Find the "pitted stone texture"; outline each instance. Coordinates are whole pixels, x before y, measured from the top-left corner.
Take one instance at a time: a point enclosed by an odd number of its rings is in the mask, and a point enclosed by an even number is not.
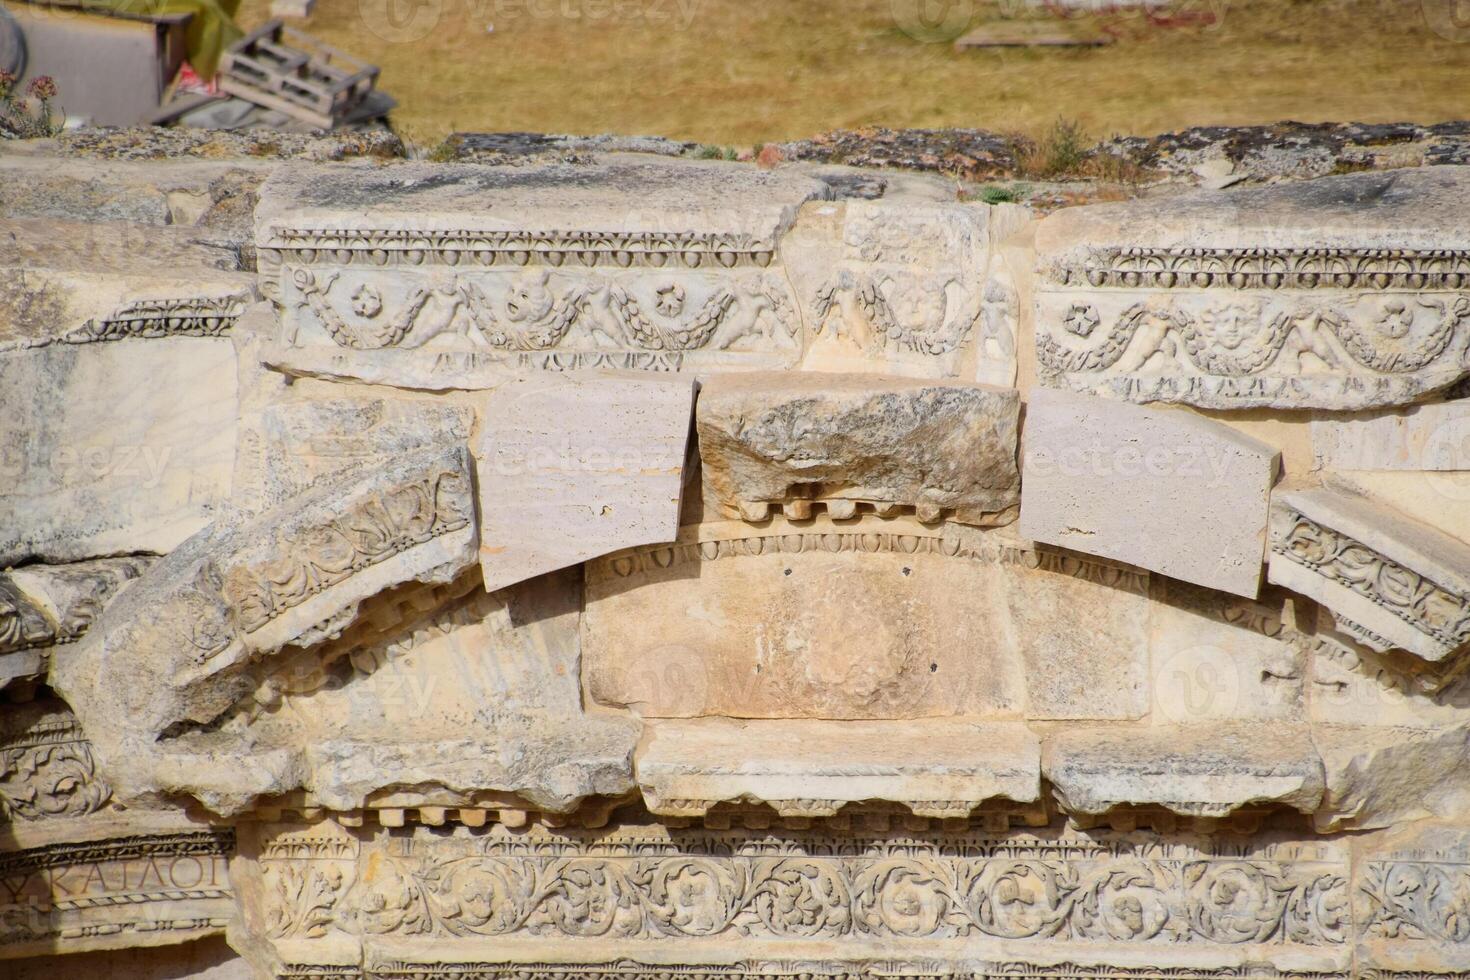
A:
[[[986,369],[999,375],[1014,370],[1015,352],[1001,336],[996,344],[979,342],[975,332],[987,294],[983,273],[987,261],[990,208],[951,201],[935,202],[893,192],[879,199],[808,203],[799,221],[782,243],[782,257],[794,285],[811,336],[801,364],[804,369],[834,372],[871,372],[927,377],[977,376],[976,362],[989,362]],[[994,308],[986,329],[1014,330],[1012,324],[994,320]]]
[[[1470,335],[1470,302],[1460,290],[1470,279],[1470,238],[1455,217],[1470,196],[1470,168],[1455,166],[1346,175],[1265,188],[1197,193],[1173,199],[1064,209],[1041,221],[1036,238],[1038,282],[1035,341],[1041,383],[1135,401],[1167,401],[1216,408],[1254,407],[1352,409],[1406,404],[1453,383],[1464,374]]]
[[[718,508],[726,517],[761,516],[767,506],[783,507],[794,517],[810,510],[810,500],[825,501],[829,511],[845,513],[853,504],[875,505],[882,513],[900,507],[930,521],[945,517],[968,524],[996,524],[1020,502],[1016,461],[1019,397],[1016,390],[849,374],[744,374],[712,378],[701,387],[696,414],[704,487],[711,510]]]
[[[638,782],[649,808],[656,814],[699,816],[719,802],[767,802],[783,816],[830,816],[850,802],[885,801],[902,803],[921,817],[965,817],[983,801],[1000,798],[1023,802],[1038,799],[1040,763],[1037,738],[1020,723],[931,722],[922,729],[890,722],[740,721],[707,720],[651,723],[634,761]]]
[[[647,378],[557,379],[517,379],[483,396],[477,459],[481,522],[480,560],[486,589],[492,590],[624,548],[673,540],[677,534],[694,392],[692,379]]]
[[[1340,628],[1365,645],[1380,652],[1401,647],[1430,662],[1444,661],[1462,651],[1470,639],[1470,545],[1408,518],[1382,503],[1329,488],[1284,493],[1272,501],[1270,580],[1320,602],[1332,612]]]
[[[1047,735],[1043,750],[1043,771],[1066,812],[1097,815],[1122,805],[1160,806],[1185,816],[1219,817],[1251,804],[1280,804],[1310,813],[1321,803],[1324,789],[1323,768],[1306,725],[1220,723],[1129,728],[1072,728]]]
[[[1033,388],[1027,408],[1023,463],[1023,496],[1019,530],[1024,537],[1128,563],[1192,583],[1252,598],[1258,594],[1264,557],[1268,497],[1280,460],[1274,448],[1216,422],[1180,410],[1155,410],[1062,391]]]
[[[798,362],[804,339],[796,301],[778,261],[777,248],[802,203],[828,194],[822,182],[789,171],[771,172],[688,162],[648,162],[520,168],[417,164],[388,167],[283,168],[262,187],[256,230],[262,289],[282,307],[282,329],[268,360],[291,372],[435,389],[493,387],[510,376],[581,369],[714,370],[788,367]]]
[[[0,565],[36,558],[51,561],[71,561],[132,552],[167,552],[208,524],[230,496],[238,410],[236,352],[228,338],[167,337],[92,343],[66,343],[0,352],[0,390],[10,392],[0,427],[0,443],[7,473],[0,487]]]
[[[469,444],[475,414],[469,405],[403,394],[392,396],[356,396],[318,382],[298,381],[291,394],[264,405],[255,421],[241,429],[234,501],[257,511],[288,501],[318,482],[358,474],[381,465],[383,461],[448,444]],[[316,383],[322,388],[301,392]]]
[[[1313,727],[1313,735],[1325,768],[1326,794],[1314,821],[1321,832],[1403,826],[1429,817],[1460,819],[1470,804],[1470,779],[1465,778],[1470,762],[1470,728],[1463,724],[1438,728],[1360,724],[1320,724]],[[1360,707],[1360,718],[1369,713]]]
[[[222,811],[238,810],[258,794],[285,792],[301,784],[296,748],[250,749],[248,737],[229,726],[218,732],[211,727],[254,688],[251,668],[288,645],[309,646],[341,630],[368,596],[408,581],[449,582],[474,562],[477,538],[468,453],[463,449],[442,449],[389,462],[365,476],[325,485],[257,518],[224,517],[183,543],[114,601],[82,642],[52,670],[53,683],[78,713],[124,798],[154,793],[189,792]]]
[[[1320,418],[1311,422],[1311,437],[1316,466],[1326,470],[1340,471],[1367,470],[1449,472],[1470,470],[1470,401],[1456,400],[1412,406],[1391,413],[1362,418]],[[1431,478],[1432,486],[1440,478]]]
[[[1025,546],[1013,536],[950,525],[931,528],[910,517],[836,522],[821,514],[809,521],[711,523],[685,529],[677,543],[622,552],[588,564],[584,632],[586,685],[592,699],[652,717],[734,716],[759,718],[910,719],[964,716],[993,720],[1080,718],[1135,719],[1148,713],[1148,575],[1108,563]]]
[[[200,244],[196,229],[150,226],[121,222],[91,224],[43,218],[13,218],[0,221],[0,351],[51,343],[84,344],[138,337],[225,336],[253,294],[252,278],[238,270],[234,254]]]

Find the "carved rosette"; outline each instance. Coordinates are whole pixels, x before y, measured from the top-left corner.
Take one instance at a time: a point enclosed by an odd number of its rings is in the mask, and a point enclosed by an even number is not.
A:
[[[774,266],[775,244],[739,234],[564,231],[532,234],[501,232],[407,232],[276,228],[261,245],[260,260],[266,291],[280,305],[282,326],[276,357],[285,367],[336,374],[387,373],[399,382],[433,388],[478,386],[516,372],[600,368],[667,371],[693,367],[774,367],[791,365],[802,347],[800,315],[784,276]]]
[[[1044,384],[1145,402],[1179,402],[1211,408],[1272,407],[1354,409],[1405,403],[1453,383],[1470,369],[1470,292],[1470,253],[1447,251],[1237,248],[1094,248],[1083,258],[1059,260],[1044,268],[1037,301],[1036,356]]]

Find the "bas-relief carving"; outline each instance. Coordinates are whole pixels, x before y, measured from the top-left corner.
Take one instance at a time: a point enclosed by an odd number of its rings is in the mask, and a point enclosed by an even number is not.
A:
[[[1049,291],[1043,286],[1038,308],[1037,355],[1039,375],[1047,384],[1141,401],[1181,402],[1212,408],[1297,407],[1364,408],[1407,403],[1453,383],[1470,369],[1465,321],[1470,312],[1470,296],[1432,298],[1419,294],[1353,296],[1345,293],[1318,300],[1242,292],[1214,298],[1204,293],[1175,298],[1134,290],[1079,292]]]
[[[42,922],[0,952],[170,941],[230,929],[262,976],[459,978],[894,977],[1397,977],[1470,974],[1462,855],[1450,845],[1384,844],[1367,829],[1463,814],[1463,586],[1408,552],[1300,510],[1270,556],[1370,605],[1387,623],[1300,579],[1233,597],[1094,556],[958,525],[952,514],[876,498],[818,513],[775,492],[762,512],[740,506],[656,543],[491,592],[473,560],[487,509],[465,452],[494,453],[494,420],[469,396],[340,387],[315,378],[254,390],[232,502],[242,507],[152,566],[87,575],[23,566],[0,577],[0,657],[45,652],[98,744],[61,720],[0,743],[0,833],[26,845],[0,856],[1,923]],[[899,200],[808,203],[760,229],[641,216],[624,231],[524,231],[472,227],[481,211],[438,212],[419,230],[370,213],[352,229],[303,213],[261,225],[261,273],[281,323],[271,362],[284,371],[439,390],[587,366],[706,372],[772,367],[956,377],[1010,386],[1030,286],[994,255],[986,208]],[[1340,408],[1416,398],[1463,371],[1466,265],[1458,251],[1143,248],[1043,268],[1037,326],[1042,380],[1146,400]],[[13,356],[107,349],[237,334],[230,309],[134,305]],[[235,817],[241,841],[226,885],[227,831],[100,829],[77,851],[68,831],[191,796]],[[304,832],[253,823],[255,815],[333,810],[337,818]],[[1179,550],[1189,531],[1161,519],[1143,530],[1159,547]],[[1150,824],[1200,831],[1127,834],[1077,828]],[[1247,837],[1213,833],[1217,821],[1271,826]],[[785,782],[698,791],[729,777]],[[1392,710],[1353,699],[1396,695]],[[525,536],[552,540],[565,521]]]
[[[1037,236],[1036,354],[1043,383],[1130,400],[1175,402],[1220,409],[1261,407],[1348,410],[1408,404],[1452,385],[1469,370],[1470,257],[1458,228],[1443,219],[1445,202],[1464,197],[1463,169],[1430,175],[1421,170],[1330,177],[1308,184],[1196,193],[1175,200],[1064,209],[1039,223]]]

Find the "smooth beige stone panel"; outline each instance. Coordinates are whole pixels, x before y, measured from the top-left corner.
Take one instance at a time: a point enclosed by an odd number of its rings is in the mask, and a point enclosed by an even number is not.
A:
[[[481,515],[480,561],[488,591],[625,548],[673,540],[677,533],[694,390],[692,379],[647,378],[551,379],[517,379],[484,396],[480,404],[481,426],[476,457]]]
[[[1064,391],[1032,389],[1023,434],[1023,495],[1019,532],[1024,537],[1128,563],[1192,583],[1252,598],[1258,594],[1264,559],[1268,497],[1280,460],[1274,448],[1212,420],[1181,410],[1157,410]]]

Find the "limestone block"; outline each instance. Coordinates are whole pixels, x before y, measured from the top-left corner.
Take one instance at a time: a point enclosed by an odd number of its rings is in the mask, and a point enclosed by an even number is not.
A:
[[[482,421],[476,457],[482,521],[480,559],[486,589],[492,590],[624,548],[672,540],[677,534],[694,391],[691,379],[639,378],[565,379],[517,379],[485,395],[479,406]]]
[[[254,753],[252,766],[222,765],[220,747],[245,753],[242,735],[210,728],[255,686],[250,672],[288,644],[307,647],[343,629],[363,600],[387,588],[414,581],[448,582],[473,563],[477,537],[468,453],[452,447],[390,461],[364,476],[324,485],[256,518],[224,518],[187,540],[108,606],[94,629],[53,670],[52,681],[78,712],[125,796],[174,791],[193,792],[225,811],[241,806],[257,793],[289,790],[300,780],[299,763],[291,751]]]
[[[825,501],[829,512],[840,515],[859,505],[870,505],[882,512],[913,509],[923,521],[946,517],[969,524],[993,524],[1019,503],[1019,475],[1016,465],[1019,396],[1015,390],[954,383],[941,384],[869,375],[763,374],[719,376],[702,385],[696,412],[704,490],[711,504],[730,518],[763,518],[770,505],[782,506],[793,518],[809,512],[812,500]]]
[[[120,222],[92,224],[39,218],[0,219],[0,351],[57,343],[87,344],[133,338],[226,336],[254,292],[251,278],[238,270],[234,255],[198,243],[198,233],[187,228],[159,228]]]
[[[1075,727],[1048,735],[1043,746],[1043,773],[1055,788],[1059,802],[1068,813],[1100,814],[1120,805],[1157,805],[1186,816],[1219,817],[1250,804],[1280,804],[1311,813],[1324,797],[1323,766],[1304,724],[1215,723],[1131,728]]]
[[[1460,292],[1470,278],[1466,230],[1453,219],[1470,193],[1470,167],[1435,167],[1337,176],[1258,188],[1195,193],[1174,198],[1062,209],[1041,221],[1037,233],[1036,355],[1042,384],[1137,401],[1181,402],[1209,408],[1254,407],[1352,409],[1405,404],[1451,384],[1465,373],[1470,339],[1470,301]]]
[[[1375,470],[1445,472],[1470,470],[1470,401],[1458,400],[1411,406],[1388,413],[1356,418],[1315,418],[1311,424],[1311,435],[1316,467],[1330,470]]]
[[[411,592],[399,590],[369,600],[342,634],[291,657],[263,681],[254,698],[273,707],[250,724],[255,743],[300,747],[305,772],[303,784],[323,806],[342,811],[357,808],[387,792],[427,790],[469,806],[487,792],[512,793],[541,810],[563,811],[592,796],[618,797],[632,789],[632,752],[639,731],[628,717],[583,714],[579,684],[580,576],[574,571],[545,576],[487,594],[473,568],[449,584]]]
[[[802,362],[804,369],[833,372],[867,371],[925,377],[975,376],[982,369],[1002,375],[1015,369],[1014,339],[1003,282],[988,284],[984,275],[988,253],[988,207],[956,202],[938,202],[888,194],[878,199],[809,203],[780,250],[813,337]]]
[[[1057,390],[1035,389],[1030,394],[1024,438],[1023,493],[1019,530],[1024,537],[1125,562],[1195,584],[1253,598],[1259,591],[1265,544],[1268,496],[1278,468],[1278,454],[1271,447],[1219,423],[1182,411],[1154,410]],[[1176,537],[1187,528],[1187,541]]]
[[[1147,575],[1101,562],[1023,547],[1016,538],[949,525],[937,529],[907,517],[836,522],[821,514],[809,521],[731,522],[688,527],[675,544],[633,549],[588,564],[584,636],[586,684],[592,699],[652,717],[737,716],[759,718],[889,719],[968,716],[997,720],[1031,718],[1139,718],[1149,710]]]
[[[1305,721],[1307,714],[1306,683],[1310,672],[1306,652],[1311,640],[1285,614],[1293,611],[1282,592],[1268,589],[1259,602],[1166,579],[1155,579],[1148,608],[1154,721],[1163,724],[1226,722],[1248,719]]]
[[[794,296],[776,261],[778,244],[804,201],[827,194],[822,182],[794,173],[663,160],[519,168],[421,164],[282,168],[261,187],[256,229],[262,289],[282,308],[282,329],[270,362],[294,373],[325,375],[429,389],[488,387],[517,374],[593,368],[702,371],[793,366],[799,358],[804,338]]]
[[[831,816],[849,802],[884,801],[903,803],[919,816],[944,817],[966,816],[983,801],[999,797],[1025,803],[1039,796],[1038,739],[1020,723],[930,722],[920,725],[884,722],[748,721],[707,720],[651,723],[634,759],[638,783],[647,805],[656,814],[699,817],[720,801],[767,802],[784,816]]]
[[[1430,662],[1444,661],[1460,651],[1470,639],[1470,546],[1402,515],[1374,501],[1329,489],[1293,491],[1272,500],[1270,580],[1318,601],[1331,610],[1340,627],[1366,646],[1379,652],[1401,647]]]
[[[469,443],[474,417],[471,406],[422,397],[343,396],[339,385],[328,391],[306,391],[310,382],[302,381],[293,386],[292,393],[264,405],[254,423],[242,429],[237,457],[235,502],[247,502],[253,510],[278,505],[309,489],[315,482],[361,473],[390,459],[447,444]]]
[[[1316,724],[1312,731],[1325,768],[1326,793],[1314,821],[1320,832],[1404,826],[1414,821],[1437,817],[1460,819],[1470,804],[1470,782],[1465,775],[1470,763],[1470,728],[1463,724],[1439,728],[1358,724]]]
[[[230,494],[237,415],[235,350],[227,338],[166,337],[102,343],[66,343],[0,352],[0,390],[28,395],[9,398],[0,427],[0,454],[7,476],[0,484],[0,565],[36,558],[52,561],[73,561],[126,552],[167,552],[210,522]]]

